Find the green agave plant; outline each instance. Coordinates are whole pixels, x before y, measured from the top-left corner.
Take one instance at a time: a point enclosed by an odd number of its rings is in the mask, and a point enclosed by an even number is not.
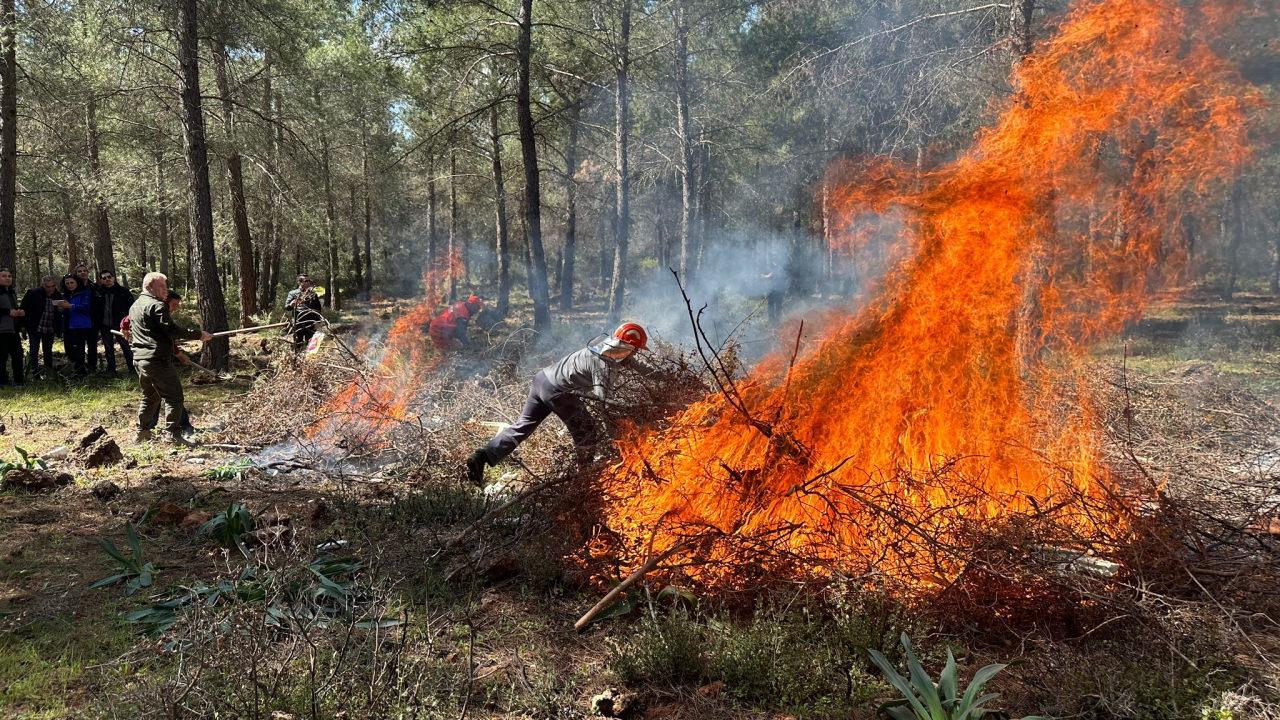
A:
[[[983,687],[1007,665],[1001,664],[990,664],[978,670],[962,694],[959,689],[957,664],[952,653],[948,648],[946,662],[937,683],[933,681],[915,654],[908,636],[904,633],[900,637],[910,677],[903,677],[884,654],[869,648],[870,658],[884,674],[886,679],[903,695],[903,699],[886,704],[879,709],[892,720],[977,720],[994,711],[986,706],[1000,697],[998,693],[981,694]],[[1030,715],[1022,720],[1046,720]]]

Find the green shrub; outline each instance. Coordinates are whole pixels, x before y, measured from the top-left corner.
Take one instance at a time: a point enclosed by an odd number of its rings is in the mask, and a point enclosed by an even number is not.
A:
[[[646,615],[641,622],[639,631],[624,642],[614,642],[608,660],[609,668],[626,684],[644,683],[663,685],[677,685],[701,681],[707,677],[708,657],[708,643],[704,626],[696,622],[686,610],[678,609],[664,615]]]

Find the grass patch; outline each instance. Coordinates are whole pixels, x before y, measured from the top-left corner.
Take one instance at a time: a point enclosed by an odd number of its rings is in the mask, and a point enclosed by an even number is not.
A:
[[[103,616],[96,621],[73,624],[62,622],[38,623],[13,632],[0,635],[0,707],[4,708],[5,716],[28,719],[66,717],[76,705],[88,667],[118,656],[133,642],[130,633],[111,616]]]
[[[866,643],[879,633],[866,632],[879,623],[839,614],[832,616],[799,610],[761,609],[745,622],[722,617],[701,619],[696,612],[678,608],[645,615],[634,635],[614,641],[607,665],[627,685],[680,686],[722,681],[725,695],[745,706],[784,712],[801,717],[847,717],[851,711],[892,693],[888,685],[867,671]]]

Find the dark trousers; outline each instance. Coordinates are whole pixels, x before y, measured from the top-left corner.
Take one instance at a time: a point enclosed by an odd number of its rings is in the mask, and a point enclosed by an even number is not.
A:
[[[316,332],[314,324],[307,324],[305,325],[295,325],[292,332],[293,340],[293,347],[295,352],[301,352],[305,350],[310,340]]]
[[[181,424],[182,432],[184,433],[194,432],[194,428],[190,421],[189,412],[184,408],[181,415]],[[158,422],[158,416],[152,420],[150,425],[142,427],[142,429],[149,430],[154,430],[155,426]]]
[[[44,364],[47,370],[53,371],[53,345],[54,337],[53,333],[29,332],[29,369],[33,373],[39,369],[39,360],[41,351],[43,351]]]
[[[182,432],[182,417],[185,409],[183,389],[174,362],[167,360],[144,360],[136,362],[136,366],[142,391],[142,397],[138,414],[138,425],[140,429],[150,429],[157,425],[161,407],[165,408],[165,430],[172,435],[180,436]]]
[[[105,356],[106,367],[108,371],[114,372],[117,367],[115,352],[115,346],[118,342],[125,360],[125,364],[129,369],[133,369],[133,354],[130,346],[124,337],[114,334],[108,329],[101,329],[100,336]],[[90,362],[96,367],[95,361],[91,360]]]
[[[23,384],[25,380],[24,376],[23,353],[20,338],[15,331],[14,333],[0,333],[0,385],[8,384],[9,380],[8,367],[11,363],[12,367],[14,384]]]
[[[97,371],[98,366],[98,344],[100,329],[92,328],[85,331],[84,345],[88,369]]]
[[[73,329],[67,328],[64,333],[64,347],[69,360],[73,365],[76,372],[82,374],[86,371],[86,365],[85,356],[87,345],[92,342],[96,334],[92,328],[80,329]]]
[[[539,371],[533,378],[532,386],[522,412],[516,422],[503,430],[486,444],[482,451],[489,465],[496,464],[506,457],[521,443],[528,438],[548,415],[554,413],[565,423],[580,453],[588,452],[599,442],[600,434],[595,421],[591,416],[580,398],[571,392],[555,387],[543,372]]]

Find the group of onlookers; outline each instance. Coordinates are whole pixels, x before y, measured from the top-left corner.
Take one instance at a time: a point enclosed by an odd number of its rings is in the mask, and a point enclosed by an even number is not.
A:
[[[115,375],[118,366],[115,350],[118,343],[128,370],[134,373],[134,358],[129,343],[119,333],[119,327],[136,298],[128,289],[117,283],[114,273],[102,270],[93,281],[86,265],[80,264],[59,280],[53,276],[42,277],[39,286],[26,291],[19,302],[10,269],[0,268],[0,385],[24,385],[27,375],[37,378],[54,370],[54,338],[61,337],[68,363],[77,378],[98,370],[100,345],[106,374]],[[29,356],[24,367],[21,334],[27,338]]]

